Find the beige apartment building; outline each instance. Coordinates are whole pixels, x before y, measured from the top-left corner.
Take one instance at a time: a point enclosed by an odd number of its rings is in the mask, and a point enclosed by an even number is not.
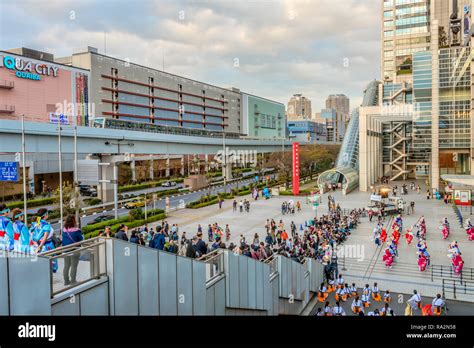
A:
[[[305,97],[301,94],[294,94],[290,99],[288,103],[287,114],[287,118],[290,120],[294,120],[303,119],[310,120],[312,117],[311,100]]]

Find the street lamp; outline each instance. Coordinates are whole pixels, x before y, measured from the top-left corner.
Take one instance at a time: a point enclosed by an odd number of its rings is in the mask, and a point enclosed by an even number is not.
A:
[[[23,189],[24,209],[24,219],[25,223],[28,223],[27,216],[27,202],[26,183],[26,174],[25,153],[25,146],[26,148],[25,141],[25,134],[24,119],[25,115],[23,113],[22,115],[22,155],[23,185]]]
[[[116,163],[113,163],[113,173],[114,195],[114,213],[116,220],[118,217],[118,169]],[[119,139],[116,143],[108,141],[105,142],[105,145],[109,146],[110,145],[117,145],[118,154],[120,154],[120,145],[126,145],[132,147],[134,146],[134,143],[128,143],[122,144],[121,142],[126,140],[124,139]]]

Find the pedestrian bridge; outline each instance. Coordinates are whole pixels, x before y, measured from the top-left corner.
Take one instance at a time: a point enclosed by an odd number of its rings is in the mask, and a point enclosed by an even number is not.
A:
[[[323,265],[313,259],[306,258],[303,264],[279,255],[274,255],[263,262],[222,249],[217,250],[198,260],[188,258],[111,238],[98,237],[35,256],[3,251],[0,260],[0,288],[9,290],[9,296],[0,296],[0,315],[207,315],[264,315],[301,314],[323,280]],[[66,285],[64,275],[65,262],[69,262],[78,258],[76,284]],[[51,272],[51,262],[57,262],[59,267],[56,273]]]

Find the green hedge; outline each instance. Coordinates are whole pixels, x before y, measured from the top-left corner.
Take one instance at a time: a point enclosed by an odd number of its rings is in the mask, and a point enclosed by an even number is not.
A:
[[[247,195],[251,193],[251,190],[249,189],[245,190],[242,190],[237,193],[237,196],[242,196]]]
[[[284,196],[294,196],[292,191],[285,190],[287,191],[280,191],[279,195]],[[306,196],[310,194],[311,192],[311,190],[306,189],[304,190],[300,190],[299,196]]]
[[[130,216],[126,215],[119,218],[101,222],[94,224],[89,225],[82,227],[82,232],[85,234],[98,229],[103,229],[107,226],[112,226],[116,225],[118,226],[123,223],[130,222]],[[160,209],[153,209],[148,211],[147,212],[148,220],[155,217],[155,216],[159,216],[164,214],[164,210]],[[140,210],[139,219],[144,221],[144,213],[141,209],[137,209]]]
[[[51,197],[47,198],[42,198],[30,200],[27,201],[27,207],[29,208],[53,204],[53,199],[54,198]],[[23,208],[24,204],[23,205],[23,201],[19,201],[15,202],[7,203],[7,207],[11,209],[18,208]]]
[[[217,198],[214,199],[210,201],[197,203],[196,202],[192,202],[190,203],[185,207],[192,209],[196,209],[204,207],[218,203],[219,199]]]
[[[208,173],[205,175],[209,178],[212,178],[222,176],[222,172],[214,172],[212,173]]]
[[[207,196],[202,196],[199,200],[188,203],[186,206],[188,208],[196,209],[202,207],[210,205],[215,204],[219,201],[219,199],[217,195],[213,195],[209,196],[205,195]]]
[[[157,181],[140,183],[141,184],[136,184],[120,186],[118,190],[119,193],[138,190],[150,188],[157,187],[161,186],[161,184],[167,181],[172,181],[178,184],[179,183],[183,183],[184,179],[185,178],[177,178],[175,179],[165,179]]]
[[[93,224],[82,227],[81,231],[85,234],[94,230],[101,229],[103,229],[107,226],[111,226],[116,224],[119,225],[128,221],[129,221],[129,216],[127,215],[116,219],[114,219]]]
[[[158,214],[151,217],[146,220],[144,219],[125,222],[117,223],[113,225],[110,225],[111,229],[113,233],[119,228],[122,223],[127,226],[131,229],[137,227],[153,222],[165,219],[166,218],[166,214],[162,213],[163,214]],[[104,226],[105,227],[95,229],[87,232],[86,234],[83,227],[82,231],[84,234],[84,238],[87,239],[93,238],[98,236],[101,231],[106,227]],[[98,225],[100,224],[95,224]]]
[[[97,198],[88,198],[90,199],[85,199],[84,201],[88,206],[92,206],[97,205],[101,203],[102,203],[101,199]]]

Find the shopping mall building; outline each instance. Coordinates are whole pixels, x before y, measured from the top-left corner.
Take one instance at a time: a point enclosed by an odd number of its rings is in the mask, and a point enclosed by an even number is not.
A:
[[[21,120],[24,115],[25,121],[48,122],[64,114],[70,124],[85,126],[101,125],[116,128],[124,127],[128,129],[148,127],[167,129],[191,135],[197,132],[213,135],[224,132],[230,137],[275,138],[285,138],[286,121],[284,104],[245,93],[236,88],[223,88],[101,54],[93,46],[74,51],[71,56],[56,58],[52,54],[23,48],[0,51],[0,118]],[[40,192],[45,185],[57,187],[58,161],[53,149],[51,154],[39,155],[27,154],[31,191]],[[64,154],[63,169],[65,180],[72,179],[72,159]],[[1,161],[14,160],[12,154],[0,154]],[[11,188],[7,195],[15,194],[21,187]],[[88,154],[79,154],[82,158]]]

